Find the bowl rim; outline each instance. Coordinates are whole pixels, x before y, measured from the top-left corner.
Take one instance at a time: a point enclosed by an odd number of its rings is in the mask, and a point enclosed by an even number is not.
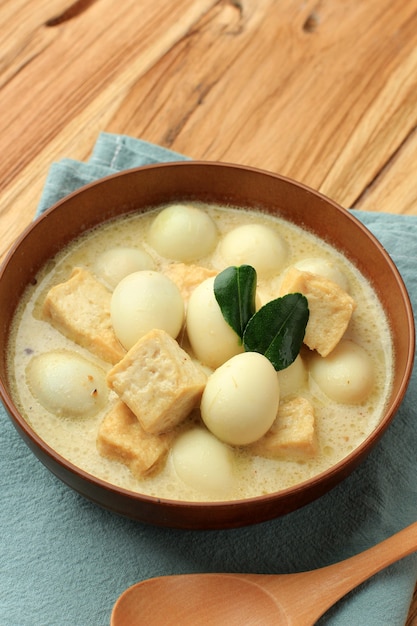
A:
[[[409,295],[403,279],[396,265],[380,241],[356,216],[330,198],[306,185],[286,176],[255,167],[226,162],[197,160],[185,160],[144,165],[117,172],[90,182],[61,198],[35,218],[30,224],[26,226],[10,247],[1,264],[0,271],[0,282],[4,273],[28,235],[36,230],[39,224],[48,219],[49,215],[58,210],[72,198],[104,184],[111,179],[122,179],[138,171],[172,168],[195,168],[199,167],[230,168],[257,173],[280,179],[322,199],[343,214],[370,238],[384,258],[395,278],[401,292],[407,315],[407,331],[410,338],[403,378],[396,394],[390,403],[390,407],[382,419],[373,430],[353,451],[325,470],[299,483],[281,490],[248,498],[232,500],[178,500],[148,495],[117,486],[93,475],[74,464],[58,453],[38,435],[19,412],[7,387],[7,382],[0,376],[0,397],[13,424],[32,450],[39,449],[56,464],[64,470],[77,476],[86,482],[111,492],[135,500],[170,507],[189,509],[200,509],[209,506],[214,509],[234,508],[245,505],[273,502],[278,497],[284,497],[302,492],[307,488],[312,489],[322,483],[323,479],[336,479],[345,466],[351,466],[347,474],[353,470],[355,458],[359,464],[364,449],[370,451],[390,424],[402,401],[409,384],[414,362],[415,350],[415,327],[413,311]]]

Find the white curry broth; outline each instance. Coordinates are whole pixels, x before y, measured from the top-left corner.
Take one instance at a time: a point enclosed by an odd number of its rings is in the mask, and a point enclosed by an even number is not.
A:
[[[158,210],[126,216],[107,223],[83,235],[47,264],[37,276],[37,284],[28,286],[16,316],[11,336],[9,367],[14,397],[17,405],[35,432],[51,447],[68,460],[94,476],[132,491],[164,498],[195,501],[217,498],[187,486],[176,475],[170,456],[159,474],[138,481],[125,465],[101,457],[96,448],[96,438],[99,425],[109,406],[93,417],[72,418],[58,417],[45,410],[31,393],[26,381],[26,369],[31,358],[40,353],[63,348],[77,352],[108,370],[111,366],[69,340],[40,318],[40,309],[45,295],[51,286],[68,279],[73,267],[78,266],[93,270],[95,260],[100,253],[114,246],[142,246],[153,257],[157,269],[163,270],[164,266],[172,261],[160,257],[147,244],[145,235]],[[335,260],[349,281],[349,292],[357,305],[345,336],[361,345],[372,359],[375,375],[375,385],[369,397],[360,405],[337,404],[326,397],[310,380],[299,393],[313,401],[318,439],[318,454],[312,459],[293,461],[282,459],[268,459],[252,456],[243,448],[234,449],[236,478],[233,492],[217,499],[242,499],[282,490],[318,474],[350,453],[375,429],[381,418],[390,388],[393,368],[392,344],[389,327],[381,306],[371,287],[348,260],[321,240],[286,221],[263,213],[211,206],[203,206],[215,222],[221,236],[239,224],[248,223],[265,224],[278,231],[288,244],[289,253],[287,266],[305,258],[316,257]],[[194,263],[220,270],[224,268],[215,250],[211,257],[200,259]],[[273,298],[279,279],[278,275],[267,284],[259,283],[259,294]],[[116,402],[116,393],[109,392],[109,404]]]

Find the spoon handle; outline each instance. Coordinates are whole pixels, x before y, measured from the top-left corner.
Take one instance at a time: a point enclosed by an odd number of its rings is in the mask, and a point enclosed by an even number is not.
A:
[[[305,576],[305,581],[309,586],[309,600],[306,615],[306,623],[311,623],[311,610],[314,603],[313,599],[316,595],[317,620],[329,608],[345,595],[366,580],[386,567],[412,553],[417,550],[417,521],[394,535],[384,540],[378,544],[366,550],[343,561],[309,572],[301,573],[296,576]]]

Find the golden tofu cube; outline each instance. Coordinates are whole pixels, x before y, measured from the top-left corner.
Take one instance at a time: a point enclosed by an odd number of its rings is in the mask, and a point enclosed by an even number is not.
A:
[[[301,293],[307,298],[310,314],[305,333],[304,342],[311,350],[315,350],[323,357],[327,356],[336,346],[344,334],[347,328],[356,305],[352,297],[333,281],[312,273],[301,271],[292,266],[284,275],[280,288],[280,296],[290,293]]]
[[[164,273],[166,275],[177,285],[183,298],[184,302],[188,301],[191,294],[196,287],[208,278],[216,275],[217,271],[196,265],[180,263],[172,263],[165,268]]]
[[[125,404],[119,401],[104,418],[98,430],[97,442],[97,449],[101,455],[112,460],[118,461],[128,466],[135,478],[141,479],[160,469],[168,451],[172,440],[172,434],[152,435],[144,431],[136,417]]]
[[[169,334],[162,330],[154,329],[141,338],[127,353],[124,358],[108,372],[107,383],[129,407],[136,416],[144,430],[149,433],[158,434],[172,429],[185,419],[199,403],[207,380],[206,374],[194,363],[190,357]]]
[[[254,454],[271,458],[281,457],[288,458],[309,458],[315,455],[317,451],[314,410],[312,404],[306,399],[302,397],[295,397],[280,404],[277,417],[269,431],[260,439],[250,446]]]
[[[54,286],[48,292],[45,299],[42,312],[44,319],[51,323],[56,329],[68,338],[91,352],[105,361],[113,364],[118,362],[126,352],[117,339],[111,323],[110,307],[111,293],[89,272],[82,268],[75,268],[67,281]]]

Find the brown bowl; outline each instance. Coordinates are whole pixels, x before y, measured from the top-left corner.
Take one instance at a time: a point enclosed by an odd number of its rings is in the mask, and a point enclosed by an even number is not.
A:
[[[362,462],[390,424],[404,396],[413,366],[415,333],[413,315],[407,291],[396,267],[379,242],[355,217],[332,201],[303,185],[280,176],[251,168],[219,163],[181,162],[148,166],[120,173],[84,187],[59,202],[28,227],[13,247],[3,265],[0,276],[0,307],[2,318],[0,333],[0,393],[14,426],[27,444],[44,465],[66,484],[87,498],[108,509],[131,518],[156,525],[190,529],[229,528],[260,522],[286,514],[315,500],[345,478]],[[395,371],[392,389],[383,419],[367,439],[347,457],[326,471],[305,482],[279,492],[239,501],[211,503],[196,503],[163,499],[136,494],[109,484],[72,465],[42,441],[22,417],[14,404],[8,385],[6,363],[10,324],[22,293],[44,263],[67,243],[84,231],[112,217],[162,203],[182,199],[193,199],[253,208],[261,208],[303,226],[336,247],[347,256],[374,286],[391,324],[395,358]]]

